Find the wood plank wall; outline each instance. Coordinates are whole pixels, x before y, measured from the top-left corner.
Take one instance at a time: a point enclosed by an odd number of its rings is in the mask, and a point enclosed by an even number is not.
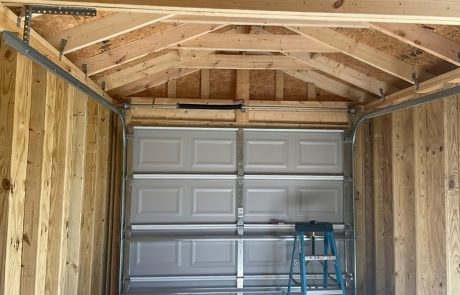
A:
[[[106,278],[109,219],[109,208],[112,131],[112,116],[110,112],[42,68],[34,64],[4,44],[0,44],[0,180],[2,184],[0,188],[0,294],[18,295],[45,294],[104,294],[106,289]]]
[[[460,225],[459,160],[458,156],[460,137],[459,123],[460,115],[460,96],[454,96],[412,109],[402,111],[374,119],[368,124],[362,127],[357,138],[356,176],[358,180],[356,184],[357,215],[358,287],[358,294],[412,294],[449,295],[460,294]]]

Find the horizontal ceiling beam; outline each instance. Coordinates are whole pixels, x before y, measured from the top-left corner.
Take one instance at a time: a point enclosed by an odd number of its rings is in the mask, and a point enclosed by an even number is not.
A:
[[[330,21],[316,20],[302,20],[290,19],[268,18],[244,17],[207,16],[206,15],[177,15],[161,21],[163,22],[198,23],[207,24],[246,25],[271,26],[288,26],[311,27],[356,28],[369,28],[370,24],[365,22]]]
[[[188,40],[207,33],[222,27],[222,25],[198,24],[181,24],[168,29],[164,30],[141,39],[136,40],[115,48],[109,50],[95,56],[75,61],[75,64],[80,67],[84,64],[87,64],[88,75],[93,75],[145,56],[150,53],[164,49],[168,47]]]
[[[380,23],[370,23],[371,27],[387,35],[397,39],[412,46],[420,49],[460,67],[460,44],[437,34],[431,29],[414,24],[402,24]]]
[[[178,48],[201,50],[235,51],[284,52],[337,52],[338,50],[329,46],[309,40],[302,36],[298,35],[262,35],[240,34],[209,33],[198,37],[177,45]]]
[[[212,54],[200,57],[194,57],[185,62],[181,63],[181,68],[194,68],[199,69],[203,68],[208,69],[244,69],[261,70],[305,69],[309,68],[309,67],[296,61],[291,58],[286,56],[266,55],[237,55],[215,54]]]
[[[422,71],[419,71],[412,65],[365,44],[357,41],[349,37],[334,30],[325,28],[298,28],[300,27],[290,28],[289,29],[310,39],[338,49],[342,53],[352,57],[360,61],[376,68],[410,83],[414,83],[412,75],[415,71],[418,78],[426,78],[430,76]]]
[[[48,38],[49,42],[56,48],[60,48],[61,39],[65,39],[67,42],[63,52],[66,54],[94,44],[101,41],[107,40],[140,28],[160,21],[172,16],[174,15],[142,14],[128,12],[126,13],[116,13],[97,19],[93,21],[58,32]]]
[[[292,76],[305,82],[312,83],[319,88],[336,95],[343,97],[352,101],[358,102],[362,102],[375,99],[375,97],[360,90],[353,88],[346,84],[333,79],[321,74],[314,71],[295,71],[289,70],[284,72]]]
[[[237,16],[265,18],[283,18],[311,20],[375,22],[416,23],[435,24],[445,24],[456,25],[460,24],[460,4],[457,0],[435,1],[391,0],[362,0],[348,1],[326,0],[279,0],[275,1],[259,0],[221,0],[217,1],[207,0],[203,1],[189,0],[78,0],[71,1],[55,0],[10,0],[5,3],[11,5],[34,4],[77,5],[91,6],[106,9],[134,10],[139,11],[166,14],[185,14],[227,16]]]

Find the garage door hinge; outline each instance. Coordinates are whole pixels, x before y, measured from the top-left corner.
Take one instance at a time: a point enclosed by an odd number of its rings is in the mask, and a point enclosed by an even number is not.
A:
[[[350,224],[346,224],[344,229],[345,233],[344,231],[346,237],[349,237],[353,235],[354,230],[352,225]]]

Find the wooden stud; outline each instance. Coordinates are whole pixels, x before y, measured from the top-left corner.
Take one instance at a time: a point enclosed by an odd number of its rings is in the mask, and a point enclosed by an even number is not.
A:
[[[311,83],[307,83],[307,100],[316,100],[317,98],[317,88],[315,84]]]
[[[250,99],[249,95],[250,91],[250,87],[249,70],[237,70],[236,75],[236,100],[242,100],[244,104],[248,104]],[[243,123],[249,122],[249,110],[247,109],[243,112],[240,110],[236,110],[236,122]]]
[[[176,96],[176,79],[170,79],[172,80],[168,80],[167,85],[167,94],[169,98],[175,98]]]
[[[0,87],[1,91],[0,110],[0,165],[0,240],[4,241],[0,245],[0,294],[7,294],[16,295],[20,294],[20,288],[22,265],[24,207],[25,198],[27,166],[27,155],[29,140],[29,127],[31,99],[32,62],[5,44],[0,43]]]
[[[34,64],[31,77],[32,81],[29,143],[26,191],[26,197],[24,207],[24,224],[23,235],[24,241],[23,245],[21,283],[21,294],[45,294],[46,266],[48,251],[48,237],[51,185],[51,175],[53,159],[52,154],[56,129],[55,125],[56,121],[55,106],[56,95],[55,88],[57,79],[41,66]]]
[[[209,80],[209,70],[207,69],[202,69],[201,72],[201,76],[200,83],[201,85],[200,90],[201,98],[204,99],[209,99],[209,92],[210,90],[209,85],[210,87]]]
[[[284,72],[282,71],[279,70],[275,71],[275,99],[278,100],[283,100],[284,98]]]

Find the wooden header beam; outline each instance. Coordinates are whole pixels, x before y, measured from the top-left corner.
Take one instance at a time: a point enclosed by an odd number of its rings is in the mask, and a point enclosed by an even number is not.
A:
[[[339,21],[415,23],[460,25],[460,3],[456,0],[437,1],[389,0],[384,1],[374,0],[339,1],[335,0],[277,0],[204,0],[198,2],[194,0],[92,0],[76,0],[72,1],[52,0],[10,0],[5,3],[11,5],[36,4],[73,5],[91,6],[104,9],[117,10],[126,10],[166,14],[186,14],[220,16],[228,16],[314,20]]]

